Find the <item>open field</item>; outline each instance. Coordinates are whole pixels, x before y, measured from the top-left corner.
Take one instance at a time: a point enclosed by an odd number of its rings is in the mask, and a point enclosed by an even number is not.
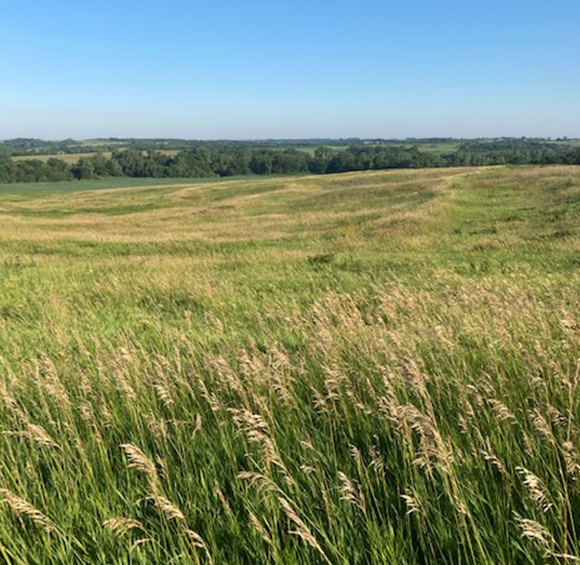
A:
[[[16,161],[35,159],[45,162],[52,158],[58,159],[63,161],[70,165],[74,165],[82,158],[92,157],[97,154],[101,154],[106,158],[110,158],[112,154],[111,152],[88,152],[84,153],[62,153],[46,155],[33,155],[35,154],[16,156],[12,158]],[[177,154],[178,150],[161,150],[158,152],[166,155],[173,156]],[[121,147],[120,149],[125,149]]]
[[[442,154],[451,153],[457,150],[460,146],[462,142],[454,141],[450,141],[448,142],[440,142],[426,143],[412,144],[414,143],[401,144],[400,147],[407,148],[414,147],[412,146],[418,147],[420,151],[442,155]]]
[[[223,181],[218,177],[211,179],[163,178],[107,177],[109,178],[74,181],[46,182],[12,183],[0,184],[0,197],[14,198],[18,195],[27,195],[26,199],[46,196],[47,192],[57,193],[68,192],[81,192],[120,188],[127,189],[133,189],[157,186],[165,186],[207,184]],[[230,179],[242,178],[247,179],[247,175],[242,177],[230,177]],[[256,175],[250,178],[261,178]]]
[[[577,563],[580,549],[580,166],[467,168],[365,173],[289,178],[247,178],[209,182],[166,180],[138,185],[135,179],[27,190],[21,185],[0,186],[0,562],[10,564],[307,564],[484,564]]]
[[[50,158],[55,158],[63,161],[70,165],[77,163],[79,159],[93,156],[97,153],[93,152],[86,152],[88,153],[67,154],[63,153],[47,155],[33,155],[35,154],[18,156],[13,157],[14,160],[17,161],[33,159],[39,160],[43,162],[47,162]],[[107,158],[110,158],[112,152],[103,152],[102,155]]]

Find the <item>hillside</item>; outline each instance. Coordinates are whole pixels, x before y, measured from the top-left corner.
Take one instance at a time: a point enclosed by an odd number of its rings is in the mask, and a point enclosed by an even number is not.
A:
[[[211,182],[116,180],[0,186],[0,556],[10,564],[313,563],[571,563],[580,559],[580,529],[575,513],[580,503],[580,166],[525,166],[360,172],[335,175],[231,179]]]

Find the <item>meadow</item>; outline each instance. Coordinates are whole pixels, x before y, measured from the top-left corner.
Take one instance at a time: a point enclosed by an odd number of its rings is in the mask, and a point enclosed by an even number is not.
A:
[[[16,161],[20,161],[30,159],[36,159],[46,163],[50,159],[59,159],[70,165],[74,165],[82,158],[92,157],[98,153],[95,152],[89,152],[85,153],[80,153],[72,154],[58,153],[47,155],[33,155],[35,154],[16,156],[12,158]],[[110,158],[112,154],[111,152],[102,152],[101,154],[106,158]]]
[[[110,159],[112,152],[108,151],[92,151],[94,152],[74,153],[58,153],[43,155],[36,155],[33,153],[13,157],[14,161],[20,161],[32,159],[39,160],[46,163],[51,159],[58,159],[63,161],[69,165],[75,165],[82,158],[88,158],[93,157],[98,154],[101,155],[107,159]],[[159,150],[161,154],[172,156],[176,155],[179,151],[175,150]],[[119,150],[127,149],[123,146],[120,146]]]
[[[71,182],[61,186],[0,186],[0,562],[8,564],[245,564],[483,564],[578,563],[580,553],[580,166],[512,166],[347,173],[338,175],[228,179],[217,182],[112,180]]]

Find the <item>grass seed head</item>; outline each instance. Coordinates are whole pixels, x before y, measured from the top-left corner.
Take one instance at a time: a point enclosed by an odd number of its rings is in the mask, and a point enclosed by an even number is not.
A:
[[[107,529],[113,532],[120,537],[124,536],[128,532],[132,530],[137,529],[145,532],[145,528],[141,522],[135,519],[121,517],[117,517],[108,519],[103,522],[103,526]]]
[[[22,431],[10,431],[4,432],[4,435],[11,437],[20,437],[28,439],[35,443],[37,446],[55,449],[60,449],[60,446],[56,443],[42,426],[33,424],[28,424],[28,430]]]
[[[123,450],[129,462],[129,467],[134,468],[148,475],[151,483],[151,487],[154,493],[156,492],[156,486],[158,482],[158,474],[154,464],[144,453],[140,448],[130,442],[129,444],[123,444],[120,446]]]
[[[56,527],[48,517],[30,503],[14,494],[10,490],[2,488],[4,489],[0,489],[0,493],[3,497],[3,501],[9,506],[13,513],[19,516],[23,515],[30,519],[35,524],[41,528],[45,533],[50,533],[56,530]]]
[[[552,549],[556,544],[555,539],[546,528],[534,520],[517,517],[517,520],[520,526],[522,532],[521,537],[539,542],[545,549]]]
[[[550,495],[541,479],[524,467],[517,467],[516,470],[523,478],[523,482],[527,488],[531,498],[540,508],[544,513],[548,512],[554,505]]]
[[[167,498],[160,496],[153,496],[152,499],[157,509],[169,520],[178,520],[185,521],[185,517],[181,510],[171,503]]]

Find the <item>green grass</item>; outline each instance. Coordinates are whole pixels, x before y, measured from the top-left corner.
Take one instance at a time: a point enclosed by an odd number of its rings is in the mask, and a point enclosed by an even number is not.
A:
[[[60,192],[90,191],[115,188],[142,187],[202,182],[198,179],[150,178],[146,178],[110,177],[110,178],[74,181],[46,182],[14,183],[0,184],[0,194],[6,194]]]
[[[420,152],[432,153],[441,155],[455,152],[461,144],[461,142],[455,141],[443,141],[431,143],[419,140],[416,142],[405,142],[390,144],[388,146],[399,147],[405,149],[409,149],[416,146]]]
[[[212,178],[143,178],[121,177],[109,177],[99,179],[50,182],[10,183],[0,184],[0,195],[6,195],[30,193],[48,193],[91,191],[121,188],[132,188],[191,184],[218,182],[224,180],[218,177]],[[251,175],[239,177],[229,177],[228,180],[261,178],[257,176]]]
[[[492,168],[358,173],[328,176],[189,182],[181,179],[129,185],[114,181],[67,189],[0,192],[0,562],[11,564],[283,563],[288,564],[574,563],[580,555],[580,444],[580,167],[496,167]]]

